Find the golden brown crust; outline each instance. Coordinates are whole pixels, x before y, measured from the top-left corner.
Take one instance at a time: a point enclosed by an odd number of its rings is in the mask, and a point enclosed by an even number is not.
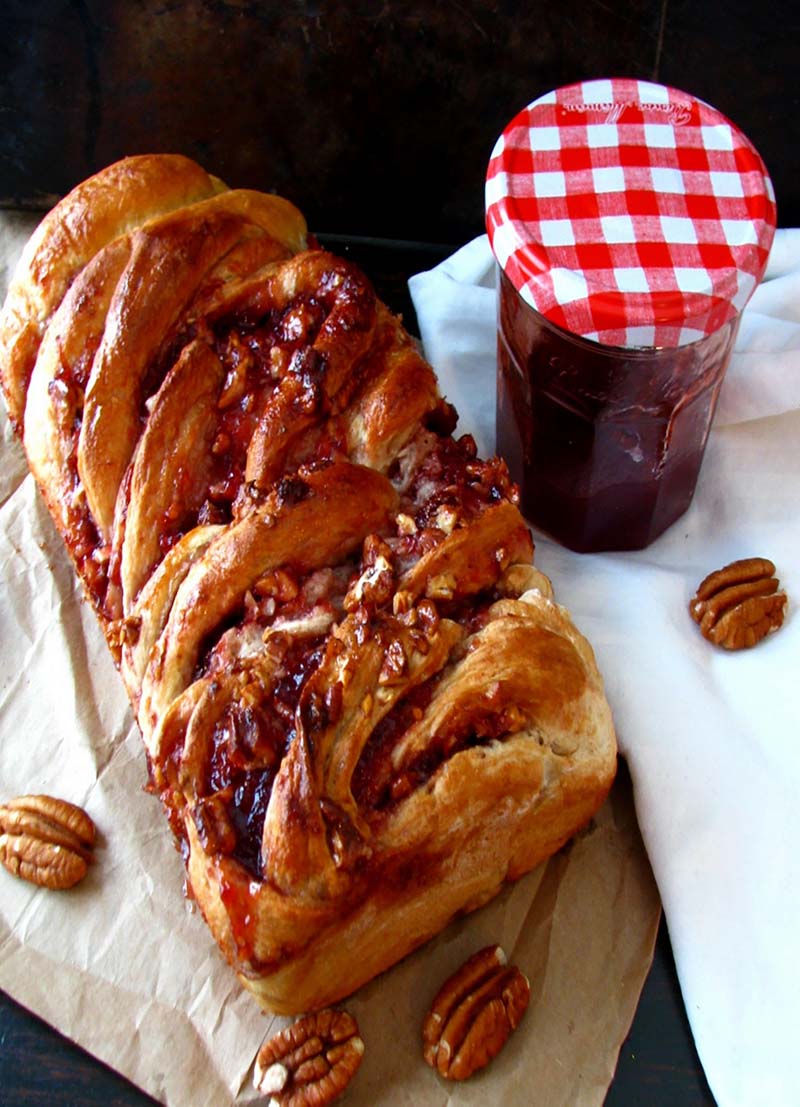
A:
[[[153,157],[116,165],[80,187],[51,214],[24,257],[2,319],[4,387],[16,422],[25,406],[24,442],[31,465],[114,652],[145,739],[152,779],[185,854],[192,891],[225,955],[262,1004],[278,1012],[308,1010],[341,998],[552,853],[591,817],[609,790],[617,759],[613,725],[591,648],[553,598],[550,582],[531,565],[533,546],[504,463],[477,459],[471,438],[452,438],[455,414],[440,396],[432,369],[357,267],[307,245],[301,213],[279,198],[228,190],[183,159]]]
[[[187,304],[209,270],[238,241],[243,226],[238,218],[218,211],[212,216],[185,216],[182,211],[134,233],[129,261],[118,283],[106,317],[103,338],[93,360],[84,395],[84,405],[78,448],[78,468],[91,512],[104,539],[110,539],[117,493],[139,437],[139,417],[145,373],[169,338]]]
[[[10,285],[0,324],[0,374],[10,415],[16,427],[22,424],[25,394],[43,331],[75,276],[109,242],[151,218],[221,191],[225,186],[189,159],[179,155],[141,155],[118,162],[80,184],[43,220],[25,248]]]
[[[289,562],[303,573],[337,562],[362,543],[365,536],[384,523],[395,503],[395,493],[388,481],[372,471],[343,462],[306,475],[303,498],[296,504],[286,504],[278,492],[262,507],[225,529],[208,547],[201,560],[191,567],[175,596],[167,622],[153,651],[143,681],[139,719],[147,743],[164,712],[189,683],[205,638],[243,603],[248,589],[264,574]],[[151,747],[150,754],[156,758],[158,750]]]
[[[160,540],[164,523],[174,511],[200,508],[208,481],[209,459],[217,426],[216,403],[225,375],[221,361],[206,344],[195,341],[185,347],[159,389],[158,399],[142,433],[132,464],[131,480],[124,522],[124,536],[120,544],[120,584],[128,613],[142,587],[161,558]]]

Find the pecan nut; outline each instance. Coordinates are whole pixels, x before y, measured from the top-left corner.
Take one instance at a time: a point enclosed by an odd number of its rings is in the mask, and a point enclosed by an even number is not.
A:
[[[737,650],[752,647],[783,624],[787,602],[786,592],[781,591],[774,564],[769,559],[756,557],[736,561],[708,575],[701,583],[689,606],[691,617],[697,622],[704,637],[715,644],[730,650]]]
[[[72,887],[86,875],[96,834],[94,822],[81,808],[67,801],[45,795],[29,795],[13,799],[0,806],[0,861],[9,872],[37,885],[55,890]]]
[[[363,1058],[364,1044],[359,1035],[357,1022],[347,1011],[326,1009],[305,1016],[281,1031],[262,1045],[255,1062],[254,1084],[257,1091],[271,1096],[269,1103],[275,1107],[323,1107],[341,1095],[353,1078]]]
[[[499,946],[493,945],[480,950],[465,962],[457,972],[446,981],[436,996],[423,1025],[423,1055],[426,1062],[442,1076],[451,1080],[464,1080],[490,1062],[500,1051],[524,1014],[530,999],[530,982],[516,966],[508,965],[505,953]]]

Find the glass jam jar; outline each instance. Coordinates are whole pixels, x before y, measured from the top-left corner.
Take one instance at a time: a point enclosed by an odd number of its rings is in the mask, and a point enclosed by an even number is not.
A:
[[[615,79],[568,86],[533,102],[508,125],[494,150],[487,175],[487,230],[498,265],[497,447],[521,488],[523,510],[531,522],[571,549],[583,552],[645,548],[686,511],[692,499],[718,397],[744,308],[763,273],[775,229],[775,201],[765,166],[748,140],[717,111],[687,94],[648,82]]]

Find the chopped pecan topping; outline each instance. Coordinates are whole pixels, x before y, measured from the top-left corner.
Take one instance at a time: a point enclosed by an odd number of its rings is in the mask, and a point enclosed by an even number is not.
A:
[[[271,571],[258,579],[252,589],[261,596],[265,597],[270,596],[281,602],[286,602],[296,597],[300,590],[300,586],[294,575],[284,568],[280,568]]]
[[[749,558],[736,561],[708,575],[701,583],[689,606],[691,617],[699,624],[701,632],[710,642],[730,650],[737,650],[752,647],[783,624],[787,599],[775,575],[775,566],[770,560],[763,558]]]
[[[223,410],[231,406],[242,398],[246,390],[248,372],[254,360],[252,351],[246,348],[237,334],[233,331],[228,338],[229,346],[226,359],[229,367],[218,401],[219,408]]]
[[[508,966],[505,952],[498,946],[489,946],[474,954],[440,989],[423,1024],[423,1055],[426,1062],[449,1080],[464,1080],[483,1067],[501,1051],[511,1033],[518,1025],[528,1005],[530,994],[529,982],[516,966]]]
[[[414,600],[413,594],[408,591],[402,590],[395,593],[392,599],[392,609],[395,616],[407,614],[413,608]]]
[[[344,600],[344,611],[352,612],[362,605],[378,607],[388,602],[392,597],[395,587],[394,571],[392,561],[392,553],[388,545],[376,535],[371,535],[365,540],[361,574],[349,589]]]
[[[357,1022],[347,1011],[327,1009],[308,1015],[282,1030],[262,1046],[256,1058],[254,1077],[255,1089],[271,1096],[270,1103],[284,1107],[323,1107],[341,1095],[353,1078],[363,1058],[364,1044],[359,1035]]]
[[[456,593],[457,583],[455,576],[451,573],[443,573],[435,576],[431,577],[426,586],[426,596],[432,599],[452,599]]]
[[[86,874],[96,833],[93,821],[81,808],[67,801],[45,795],[30,795],[11,800],[0,808],[0,862],[12,873],[40,886],[52,889],[65,889],[77,884]]]
[[[384,685],[396,683],[402,679],[407,666],[407,660],[402,643],[399,639],[393,639],[386,648],[382,665],[378,679],[379,685]]]

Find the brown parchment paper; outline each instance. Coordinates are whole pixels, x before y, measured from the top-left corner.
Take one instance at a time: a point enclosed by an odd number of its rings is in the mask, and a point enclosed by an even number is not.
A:
[[[145,753],[117,673],[3,412],[0,430],[0,799],[33,791],[56,794],[84,806],[100,828],[95,863],[83,884],[66,893],[46,892],[0,871],[0,988],[157,1099],[175,1107],[200,1107],[257,1100],[251,1084],[253,1058],[262,1040],[285,1022],[262,1013],[224,962],[199,913],[183,895],[183,868],[157,800],[145,793]],[[661,906],[635,820],[627,775],[622,773],[609,800],[592,824],[569,846],[480,911],[453,924],[431,943],[361,990],[346,1004],[358,1019],[366,1046],[365,1060],[345,1099],[352,1107],[546,1103],[550,1107],[587,1107],[603,1102],[652,957]],[[498,941],[532,980],[532,1001],[523,1023],[493,1065],[464,1085],[446,1085],[422,1062],[420,1042],[421,1020],[440,983],[473,951]],[[0,213],[0,296],[4,296],[10,269],[35,222],[28,214]]]

